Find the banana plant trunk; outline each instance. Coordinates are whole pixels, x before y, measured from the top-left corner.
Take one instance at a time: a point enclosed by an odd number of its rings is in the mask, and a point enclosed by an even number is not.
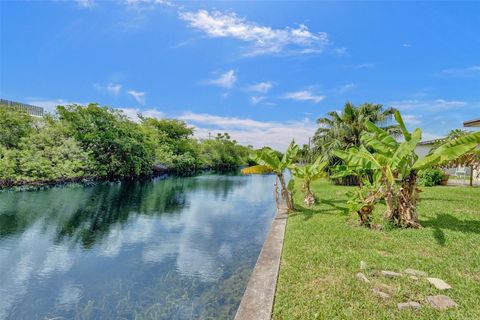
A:
[[[280,181],[281,189],[282,202],[283,202],[286,204],[287,208],[289,211],[294,210],[293,202],[289,191],[288,190],[283,173],[279,173],[281,174],[277,174],[279,181]]]
[[[360,224],[367,227],[367,228],[371,228],[370,217],[370,216],[374,209],[374,206],[372,205],[363,205],[357,212],[359,216],[360,220]]]
[[[419,199],[418,194],[420,191],[417,187],[417,172],[413,170],[402,179],[401,187],[399,191],[398,202],[398,223],[403,226],[415,228],[422,228],[418,221],[418,215],[416,210],[418,199]]]
[[[394,220],[394,219],[397,215],[397,211],[395,205],[395,201],[394,188],[390,182],[389,182],[384,173],[384,175],[383,182],[385,186],[385,200],[387,209],[385,214],[385,218],[390,221]]]
[[[308,181],[306,181],[303,186],[305,193],[304,203],[308,206],[311,206],[315,204],[315,196],[311,190],[310,187],[310,182]]]

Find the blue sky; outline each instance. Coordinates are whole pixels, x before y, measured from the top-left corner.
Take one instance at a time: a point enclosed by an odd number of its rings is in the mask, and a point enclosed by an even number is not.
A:
[[[364,2],[172,2],[155,0],[141,1],[1,1],[1,62],[0,97],[39,105],[51,110],[55,104],[96,102],[122,109],[133,118],[137,112],[159,117],[175,117],[183,119],[195,127],[197,136],[206,137],[209,132],[228,131],[240,142],[257,146],[266,144],[282,149],[293,136],[300,143],[306,142],[316,129],[315,120],[332,110],[340,110],[346,101],[379,103],[399,108],[410,127],[422,127],[425,139],[439,137],[454,128],[460,128],[464,120],[480,117],[480,2]]]

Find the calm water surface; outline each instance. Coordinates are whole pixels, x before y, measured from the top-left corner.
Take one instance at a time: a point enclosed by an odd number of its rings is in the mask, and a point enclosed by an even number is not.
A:
[[[196,177],[159,179],[147,182],[104,183],[89,187],[79,186],[60,187],[39,191],[0,193],[0,319],[164,319],[233,318],[274,215],[274,204],[272,192],[273,176],[204,175]]]

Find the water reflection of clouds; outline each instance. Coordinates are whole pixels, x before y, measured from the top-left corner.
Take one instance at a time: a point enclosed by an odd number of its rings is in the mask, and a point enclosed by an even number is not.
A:
[[[236,227],[242,225],[241,220],[255,218],[250,216],[252,212],[258,212],[251,207],[264,203],[272,202],[272,195],[264,191],[271,189],[272,177],[260,177],[254,181],[250,180],[243,187],[230,190],[233,201],[224,201],[205,191],[189,194],[190,206],[182,211],[181,218],[174,221],[182,229],[174,233],[165,234],[157,238],[158,244],[149,244],[142,255],[145,262],[160,262],[167,256],[177,255],[175,261],[178,272],[185,276],[197,276],[207,282],[218,280],[223,273],[222,266],[222,261],[231,259],[233,249],[226,240],[231,241],[242,238],[242,229]],[[254,237],[264,239],[262,235],[255,234]],[[218,238],[214,241],[210,240],[213,235]],[[168,247],[162,246],[166,239]],[[161,217],[163,221],[169,217]],[[219,238],[225,239],[222,243]],[[171,221],[166,223],[171,225]]]
[[[175,207],[175,213],[163,214],[156,207],[151,205],[141,213],[135,210],[140,204],[132,204],[126,215],[122,213],[114,216],[124,217],[99,230],[103,233],[100,238],[94,238],[93,248],[82,249],[75,245],[83,231],[91,231],[82,229],[93,224],[89,221],[75,221],[73,227],[66,225],[66,237],[58,238],[58,229],[65,228],[62,224],[69,223],[70,217],[97,219],[97,214],[77,215],[84,204],[93,197],[94,191],[79,189],[74,192],[74,203],[67,201],[63,205],[56,200],[48,216],[35,220],[21,233],[9,238],[0,239],[0,319],[6,318],[14,304],[27,294],[28,284],[36,278],[45,281],[53,275],[63,274],[67,272],[87,255],[96,255],[111,259],[124,259],[119,255],[131,245],[141,250],[141,258],[144,263],[159,264],[173,258],[178,273],[184,276],[197,277],[206,282],[217,281],[223,274],[223,263],[232,259],[235,246],[240,247],[243,243],[252,242],[252,238],[245,240],[246,221],[259,219],[258,215],[272,215],[273,203],[271,190],[273,182],[273,177],[213,177],[197,177],[193,187],[186,192],[181,207]],[[56,290],[55,308],[70,308],[82,298],[82,287],[69,280]],[[253,233],[254,241],[261,241],[262,235]],[[215,183],[215,179],[224,179],[220,188]],[[138,261],[123,261],[118,262],[138,264]],[[154,200],[154,194],[150,193],[148,197]],[[51,191],[47,191],[50,197],[54,196]],[[259,207],[267,208],[264,213]],[[175,185],[176,190],[183,190]],[[151,192],[157,191],[154,186]],[[24,200],[26,195],[19,196]],[[52,223],[55,218],[59,222]],[[112,200],[110,196],[105,200]],[[30,206],[23,210],[28,211]],[[78,194],[84,192],[83,196]]]
[[[37,222],[24,232],[20,240],[14,247],[10,246],[0,261],[0,297],[0,319],[7,318],[10,309],[17,299],[27,293],[28,284],[34,276],[49,277],[55,272],[65,272],[72,266],[73,260],[68,252],[68,247],[61,245],[52,245],[50,241],[53,236],[51,233],[49,238],[43,236],[43,227],[41,223]]]

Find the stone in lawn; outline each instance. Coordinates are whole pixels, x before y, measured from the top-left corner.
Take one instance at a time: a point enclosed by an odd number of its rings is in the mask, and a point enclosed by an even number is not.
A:
[[[457,303],[447,296],[442,295],[438,295],[436,296],[427,296],[427,300],[430,304],[433,307],[440,310],[445,310],[451,308],[455,308],[458,306]]]
[[[366,270],[367,268],[367,263],[364,261],[360,261],[360,270]]]
[[[426,277],[429,275],[426,272],[413,269],[409,268],[408,268],[404,270],[404,273],[413,276],[422,277]]]
[[[441,279],[435,278],[427,278],[428,281],[438,289],[441,290],[451,289],[452,287],[447,283]]]
[[[384,275],[386,277],[400,277],[401,275],[401,274],[396,272],[390,271],[381,271],[382,275]]]
[[[390,295],[382,291],[377,288],[373,288],[372,291],[378,296],[383,299],[387,299],[390,298]]]
[[[413,301],[409,301],[409,302],[402,303],[398,303],[397,306],[399,310],[410,309],[418,310],[419,309],[422,307],[418,302]]]
[[[413,280],[417,281],[420,279],[416,276],[409,276],[409,278]]]
[[[394,295],[396,291],[396,288],[388,285],[386,284],[380,283],[376,285],[375,288],[379,290],[387,293],[391,295]]]
[[[361,281],[364,282],[368,283],[370,282],[369,279],[362,273],[360,272],[356,274],[356,278]]]

